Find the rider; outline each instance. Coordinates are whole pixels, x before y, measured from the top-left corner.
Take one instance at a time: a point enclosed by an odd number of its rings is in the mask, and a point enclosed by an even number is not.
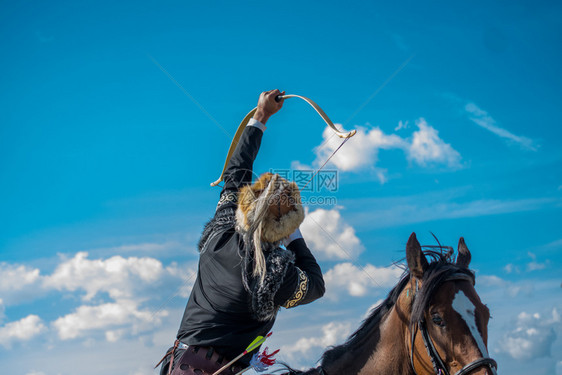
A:
[[[325,290],[321,269],[308,248],[298,228],[304,217],[298,186],[276,174],[265,173],[252,185],[253,163],[258,152],[267,120],[283,106],[283,99],[278,102],[274,99],[283,94],[278,90],[271,90],[260,94],[256,113],[246,127],[225,172],[224,184],[214,216],[206,225],[198,244],[200,255],[198,274],[185,310],[174,347],[169,350],[164,359],[160,374],[187,375],[201,374],[209,375],[243,352],[250,342],[259,335],[264,336],[271,330],[280,307],[289,308],[309,303],[321,297]],[[249,365],[251,352],[220,374],[233,375]],[[169,370],[169,360],[174,356],[173,367]]]

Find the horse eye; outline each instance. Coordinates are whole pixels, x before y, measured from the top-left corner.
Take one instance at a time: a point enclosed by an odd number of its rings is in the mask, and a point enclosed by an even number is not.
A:
[[[432,319],[433,323],[441,327],[444,327],[445,325],[445,324],[442,318],[437,314],[432,314]]]

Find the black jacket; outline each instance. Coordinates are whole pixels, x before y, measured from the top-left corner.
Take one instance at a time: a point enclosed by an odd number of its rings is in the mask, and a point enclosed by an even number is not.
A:
[[[263,132],[259,128],[248,126],[245,130],[225,172],[225,182],[215,214],[211,221],[206,225],[199,243],[200,256],[198,274],[183,316],[177,338],[188,345],[211,346],[217,351],[228,358],[233,358],[243,352],[257,335],[265,336],[271,329],[274,323],[276,314],[281,305],[288,308],[309,303],[321,297],[324,293],[324,283],[321,270],[303,239],[293,240],[286,249],[276,248],[266,254],[267,276],[264,283],[260,284],[250,276],[249,290],[245,287],[242,279],[244,256],[247,250],[241,234],[235,230],[235,217],[237,193],[242,186],[251,183],[253,162],[258,152]],[[251,356],[247,356],[240,362],[247,364]]]

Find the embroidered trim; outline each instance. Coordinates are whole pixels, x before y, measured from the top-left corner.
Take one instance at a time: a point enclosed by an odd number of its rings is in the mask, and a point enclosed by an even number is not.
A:
[[[282,306],[288,309],[296,306],[300,301],[304,299],[307,293],[308,289],[308,284],[309,280],[307,274],[297,267],[297,269],[299,275],[299,279],[296,291],[290,299]]]
[[[264,254],[266,254],[266,265],[267,269],[265,279],[260,283],[258,278],[254,278],[252,288],[252,310],[254,317],[259,321],[264,322],[274,319],[280,306],[275,304],[274,298],[283,283],[289,265],[294,263],[294,253],[279,247],[275,248],[273,244],[267,243],[262,243]],[[246,265],[251,267],[253,261],[246,251]],[[245,241],[246,247],[251,243],[246,237]],[[246,275],[250,274],[249,268],[246,268]],[[272,248],[274,250],[267,250]]]
[[[221,195],[219,201],[217,205],[217,209],[223,205],[230,202],[235,203],[237,203],[238,199],[238,195],[235,193],[228,193]]]

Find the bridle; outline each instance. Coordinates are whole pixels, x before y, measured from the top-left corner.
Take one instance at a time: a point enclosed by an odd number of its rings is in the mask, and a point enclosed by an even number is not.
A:
[[[416,375],[417,375],[414,365],[414,357],[415,339],[418,329],[422,336],[425,348],[434,368],[435,374],[440,375],[450,375],[450,374],[435,347],[427,329],[425,319],[423,319],[417,323],[417,329],[414,327],[411,340],[410,361],[412,369]],[[489,368],[495,375],[497,368],[497,362],[490,357],[482,357],[466,365],[453,375],[466,375],[479,368],[485,366]],[[443,281],[466,280],[472,282],[474,286],[474,277],[464,273],[454,273]]]
[[[421,333],[429,357],[430,357],[435,373],[439,375],[450,375],[450,374],[435,347],[430,337],[424,319],[418,323],[418,329]],[[478,368],[485,366],[489,367],[495,375],[497,367],[496,361],[493,358],[487,357],[482,357],[466,365],[460,370],[453,375],[466,375]],[[412,345],[410,358],[412,367],[415,373],[417,374],[415,370],[413,361],[415,333],[412,336]]]

